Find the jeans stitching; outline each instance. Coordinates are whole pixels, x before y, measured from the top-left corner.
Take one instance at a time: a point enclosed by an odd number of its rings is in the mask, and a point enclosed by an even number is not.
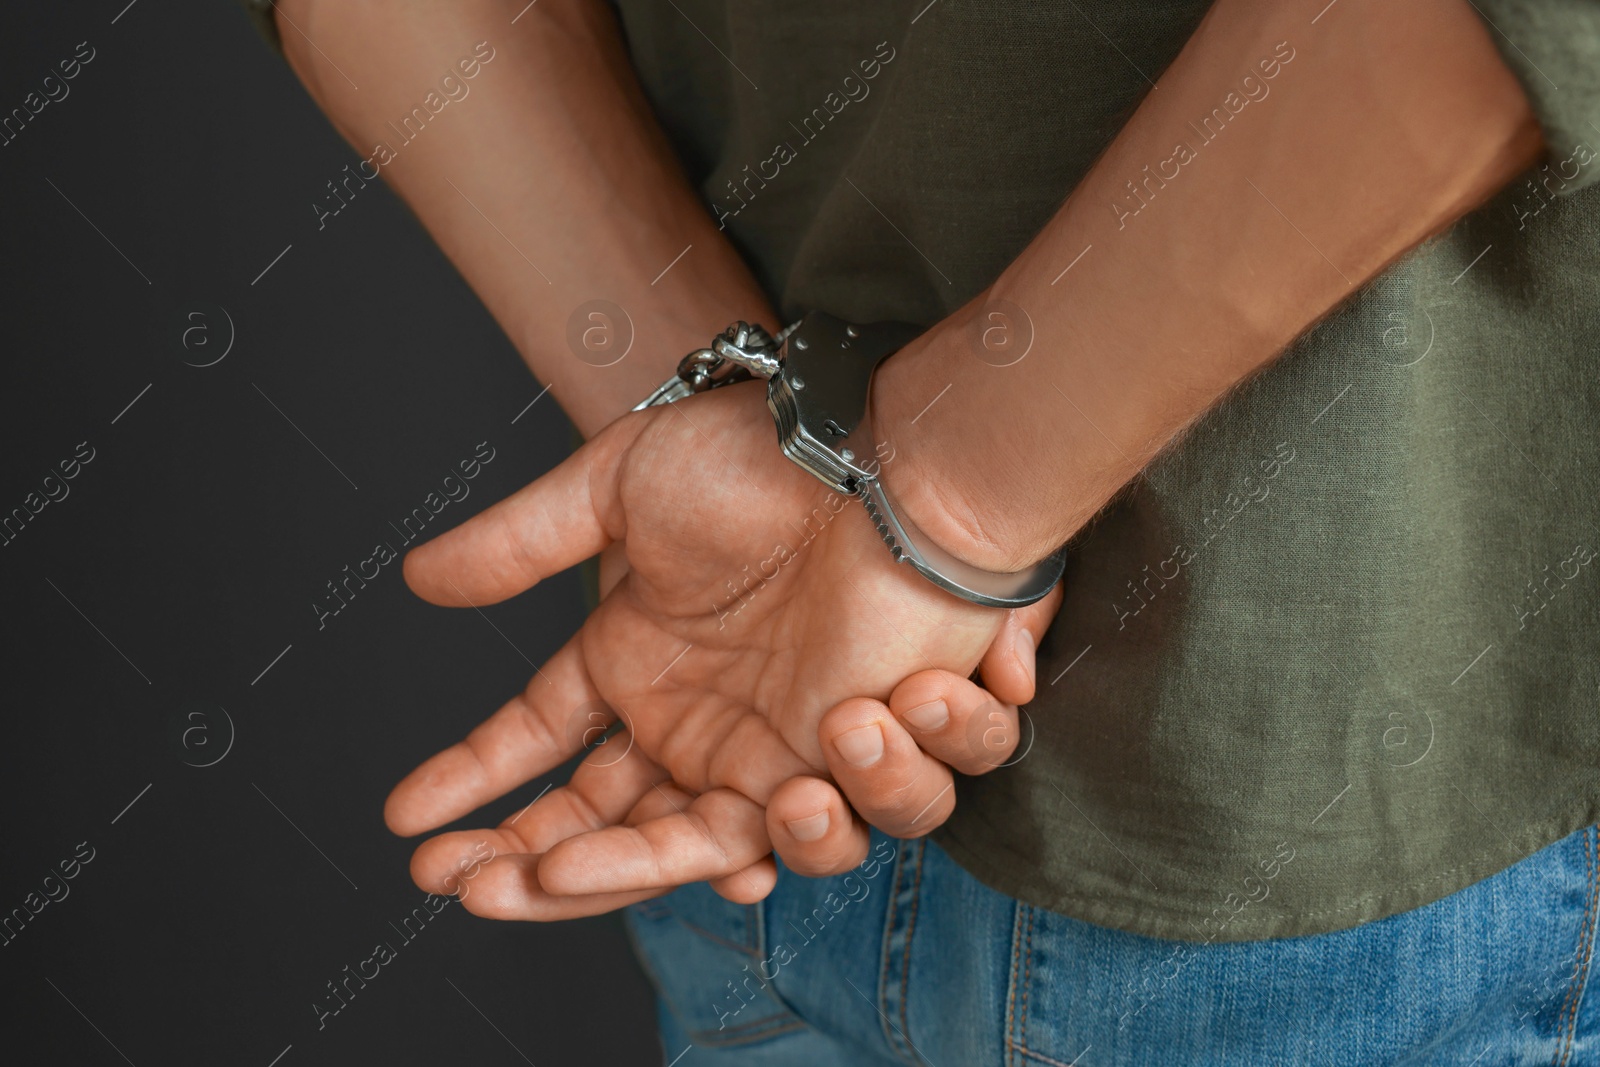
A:
[[[1029,907],[1026,929],[1023,938],[1024,972],[1022,990],[1022,1000],[1016,1045],[1016,1050],[1023,1056],[1061,1067],[1075,1067],[1031,1049],[1026,1045],[1026,1023],[1028,1011],[1028,1001],[1031,984],[1032,937],[1035,918],[1038,913],[1037,909]]]
[[[1557,1024],[1559,1045],[1554,1067],[1565,1067],[1575,1042],[1578,1016],[1594,945],[1597,904],[1600,900],[1600,858],[1596,854],[1596,842],[1587,827],[1584,833],[1585,854],[1589,883],[1586,894],[1585,916],[1579,942],[1573,978]]]
[[[1018,978],[1019,961],[1023,937],[1022,931],[1023,911],[1029,907],[1018,900],[1014,909],[1013,932],[1013,948],[1009,986],[1007,997],[1005,1042],[1007,1054],[1008,1067],[1014,1067],[1016,1061],[1012,1053],[1018,1049],[1017,1035],[1014,1028],[1015,1006]]]
[[[1018,1051],[1022,1056],[1036,1060],[1054,1067],[1080,1067],[1077,1063],[1068,1063],[1040,1053],[1021,1047]]]
[[[767,932],[768,920],[767,911],[772,899],[772,893],[762,901],[748,906],[750,910],[751,928],[757,946],[756,957],[758,961],[772,958],[767,951],[770,943]],[[778,987],[778,980],[782,976],[780,970],[771,981],[766,981],[763,989],[795,1023],[808,1030],[817,1031],[809,1020],[805,1019]]]
[[[905,852],[903,845],[896,847],[896,859],[891,888],[887,901],[882,948],[882,959],[878,988],[875,992],[878,1001],[874,1005],[876,1010],[883,1000],[888,989],[890,964],[893,956],[893,940],[897,925],[898,903],[904,876]],[[880,1028],[886,1045],[890,1050],[898,1053],[887,1017],[883,1014]]]
[[[657,1003],[673,1016],[693,1044],[713,1049],[750,1045],[794,1031],[812,1028],[776,990],[775,983],[765,982],[762,991],[777,1010],[763,1017],[715,1030],[691,1025],[691,1017],[668,992],[671,986],[663,980],[645,946],[645,940],[632,922],[626,922],[624,927],[634,955],[652,985]],[[759,960],[763,958],[756,949],[716,934],[684,919],[669,907],[668,919],[695,936],[717,945],[720,949]],[[735,905],[747,911],[746,937],[759,936],[753,922],[762,922],[757,905]]]
[[[1029,1000],[1031,985],[1032,937],[1037,910],[1030,907],[1028,911],[1028,920],[1024,940],[1024,971],[1021,1003],[1018,1026],[1019,1030],[1019,1048],[1027,1054],[1027,1024]]]
[[[728,949],[759,959],[763,958],[756,949],[747,943],[743,944],[713,932],[700,925],[681,918],[677,920],[685,928],[703,938]]]
[[[926,838],[917,841],[913,846],[916,850],[916,864],[902,958],[901,993],[899,1009],[901,1020],[901,1037],[917,1056],[918,1061],[922,1059],[909,1036],[909,1025],[907,1013],[908,991],[912,941],[920,900],[920,885],[926,848]]]
[[[636,959],[653,987],[658,1008],[663,1008],[672,1016],[694,1044],[703,1044],[707,1047],[717,1047],[716,1036],[718,1032],[690,1026],[687,1021],[689,1017],[668,994],[669,985],[664,982],[643,942],[632,924],[625,924],[625,931]],[[762,1025],[764,1019],[738,1025],[745,1028]]]
[[[1552,1061],[1552,1067],[1559,1065],[1565,1056],[1563,1035],[1565,1030],[1567,1014],[1572,1002],[1573,990],[1582,967],[1582,946],[1587,937],[1590,919],[1587,907],[1591,890],[1587,884],[1592,877],[1594,865],[1591,843],[1586,830],[1584,837],[1585,869],[1585,898],[1586,910],[1580,930],[1579,942],[1574,954],[1574,969],[1556,1022],[1555,1033],[1557,1044],[1555,1055]]]
[[[702,1029],[684,1029],[693,1044],[712,1051],[743,1047],[764,1042],[791,1033],[805,1031],[809,1027],[803,1020],[779,1016],[718,1031]]]
[[[1574,993],[1578,986],[1584,963],[1584,946],[1589,937],[1592,918],[1592,884],[1596,869],[1592,844],[1587,829],[1584,834],[1585,869],[1586,873],[1585,902],[1585,913],[1581,927],[1579,941],[1574,954],[1574,970],[1558,1016],[1555,1031],[1557,1042],[1556,1054],[1552,1062],[1553,1067],[1558,1067],[1566,1058],[1567,1054],[1565,1033],[1568,1014],[1573,1004]]]

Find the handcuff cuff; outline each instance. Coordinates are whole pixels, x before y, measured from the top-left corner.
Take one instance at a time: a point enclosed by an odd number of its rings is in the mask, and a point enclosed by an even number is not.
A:
[[[907,563],[930,582],[963,599],[989,607],[1016,608],[1042,600],[1060,579],[1066,565],[1064,548],[1031,567],[1012,573],[991,572],[971,565],[940,548],[893,505],[883,485],[868,422],[870,385],[876,366],[921,332],[904,323],[852,324],[825,313],[812,312],[774,337],[761,326],[736,321],[707,347],[690,353],[681,360],[677,372],[633,410],[674,402],[728,384],[760,378],[767,382],[767,404],[775,420],[780,446],[787,457],[835,491],[860,499],[895,561]]]

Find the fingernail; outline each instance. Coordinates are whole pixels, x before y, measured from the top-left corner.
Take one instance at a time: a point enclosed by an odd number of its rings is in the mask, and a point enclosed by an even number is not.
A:
[[[1015,639],[1013,653],[1031,685],[1035,680],[1035,653],[1037,645],[1037,640],[1030,630],[1023,628],[1018,633]]]
[[[884,749],[884,741],[882,731],[878,724],[876,722],[845,732],[834,739],[834,745],[846,762],[857,768],[864,768],[875,764],[882,756]]]
[[[787,821],[785,825],[793,837],[802,842],[810,842],[822,838],[828,830],[830,818],[827,809],[809,817]]]
[[[920,730],[927,731],[934,731],[943,727],[949,721],[949,710],[947,705],[942,699],[916,706],[905,712],[903,717]]]

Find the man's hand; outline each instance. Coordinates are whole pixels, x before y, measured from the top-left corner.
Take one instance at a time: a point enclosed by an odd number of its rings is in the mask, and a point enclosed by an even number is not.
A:
[[[994,701],[964,677],[983,660],[988,687],[1014,704],[1032,696],[1032,638],[1021,631],[1047,622],[1055,601],[1012,613],[959,601],[892,560],[855,502],[836,496],[781,456],[757,383],[732,387],[620,419],[547,476],[406,558],[407,580],[424,599],[454,607],[497,602],[620,542],[627,571],[579,632],[516,698],[459,745],[429,760],[395,789],[385,815],[393,830],[411,835],[448,822],[559,764],[582,747],[585,732],[614,709],[628,730],[592,753],[568,785],[495,830],[442,835],[419,847],[412,873],[424,888],[449,891],[449,877],[487,840],[499,858],[475,876],[468,909],[495,917],[545,919],[602,911],[689,881],[716,880],[727,895],[758,900],[771,884],[762,862],[776,838],[813,874],[854,864],[866,850],[866,831],[818,773],[861,787],[869,819],[909,835],[942,823],[954,805],[948,766],[979,772],[1002,761],[1017,737],[1014,707]]]

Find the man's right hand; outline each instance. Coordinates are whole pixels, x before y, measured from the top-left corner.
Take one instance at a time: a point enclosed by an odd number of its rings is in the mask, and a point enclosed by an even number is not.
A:
[[[807,874],[838,870],[860,861],[868,836],[821,775],[858,787],[858,808],[894,833],[922,833],[946,819],[953,805],[949,766],[976,773],[1002,762],[1016,738],[1014,710],[991,706],[966,676],[982,661],[990,686],[1014,701],[1031,695],[1032,638],[1018,639],[1026,621],[1040,633],[1054,602],[1011,613],[959,601],[892,560],[854,502],[835,498],[774,448],[770,418],[754,384],[729,388],[620,419],[546,477],[407,557],[406,574],[416,592],[437,603],[465,606],[499,601],[619,541],[626,547],[627,575],[525,691],[460,744],[431,759],[398,786],[385,813],[392,828],[407,835],[440,826],[554,767],[580,748],[593,713],[620,712],[629,730],[590,755],[570,783],[496,829],[445,834],[419,847],[412,871],[423,888],[449,892],[451,876],[487,843],[499,857],[476,874],[467,906],[478,914],[548,920],[601,911],[692,881],[715,880],[724,894],[756,900],[771,887],[764,858],[775,843]],[[900,685],[905,694],[892,709],[915,723],[940,698],[949,710],[948,722],[908,732],[883,702]]]

